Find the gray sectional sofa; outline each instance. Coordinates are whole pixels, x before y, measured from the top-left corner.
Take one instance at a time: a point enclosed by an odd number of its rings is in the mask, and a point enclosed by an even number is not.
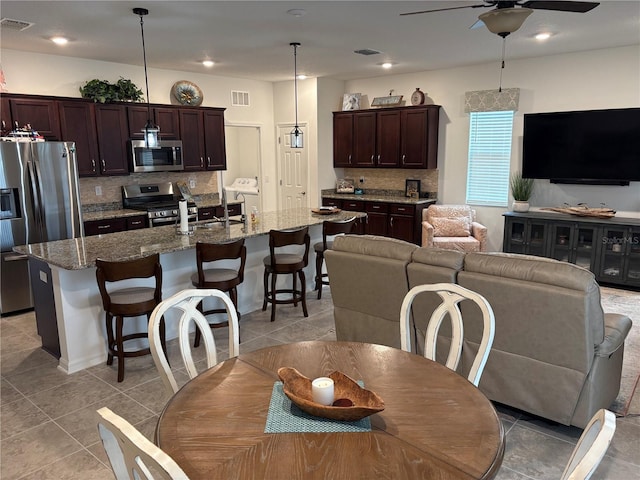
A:
[[[333,300],[337,340],[359,341],[400,347],[399,313],[402,300],[409,289],[418,284],[445,282],[456,283],[482,294],[492,306],[496,320],[495,339],[479,387],[490,399],[563,424],[584,427],[597,409],[609,407],[619,392],[625,338],[631,327],[631,320],[623,315],[604,313],[600,301],[600,291],[592,273],[573,264],[532,256],[498,253],[470,253],[421,247],[386,237],[348,235],[335,238],[332,250],[325,253]],[[463,356],[459,370],[464,376],[470,367],[481,335],[480,311],[463,302],[462,309],[465,325],[465,340]],[[413,309],[413,351],[422,354],[426,326],[431,313],[439,302],[436,294],[426,294],[416,299]],[[445,330],[438,343],[439,354],[446,355],[448,340]]]

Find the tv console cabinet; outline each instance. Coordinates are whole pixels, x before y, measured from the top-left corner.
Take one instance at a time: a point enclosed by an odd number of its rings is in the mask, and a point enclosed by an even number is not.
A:
[[[594,273],[598,282],[610,285],[640,289],[640,218],[615,218],[608,219],[572,216],[567,214],[539,211],[523,213],[508,212],[502,215],[505,217],[503,252],[535,255],[570,262],[588,269]]]

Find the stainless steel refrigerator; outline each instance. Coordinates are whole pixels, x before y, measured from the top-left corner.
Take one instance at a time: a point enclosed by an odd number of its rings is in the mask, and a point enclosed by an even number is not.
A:
[[[28,261],[27,257],[12,251],[13,246],[53,241],[83,236],[83,228],[74,142],[8,142],[0,142],[0,224],[1,252],[0,275],[0,314],[31,308],[33,304],[29,278]]]

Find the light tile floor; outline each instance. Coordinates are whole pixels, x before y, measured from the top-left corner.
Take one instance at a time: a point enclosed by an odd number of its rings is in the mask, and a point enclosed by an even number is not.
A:
[[[151,358],[147,356],[127,360],[124,382],[117,384],[115,366],[100,365],[68,376],[56,368],[56,360],[40,349],[33,312],[0,318],[0,478],[4,480],[23,479],[35,480],[60,479],[113,479],[112,474],[96,430],[96,409],[107,406],[133,424],[151,439],[159,415],[168,397],[162,386]],[[502,406],[497,406],[503,422],[507,438],[504,460],[497,478],[503,480],[558,479],[581,432],[578,428],[557,425]],[[321,301],[315,300],[315,295],[309,295],[309,318],[302,317],[300,307],[279,306],[276,322],[269,322],[269,311],[247,314],[241,319],[242,353],[272,345],[311,339],[335,340],[335,335],[330,294],[326,288]],[[615,437],[606,457],[592,478],[597,479],[628,480],[640,479],[640,417],[618,418]],[[216,329],[215,334],[219,345],[220,359],[227,358],[225,329]],[[175,344],[170,347],[170,356],[175,355]]]

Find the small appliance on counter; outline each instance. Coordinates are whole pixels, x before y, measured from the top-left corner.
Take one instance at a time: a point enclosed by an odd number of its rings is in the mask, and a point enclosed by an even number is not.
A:
[[[353,194],[355,191],[355,184],[353,179],[345,178],[343,179],[338,179],[336,182],[336,193],[349,193]]]

